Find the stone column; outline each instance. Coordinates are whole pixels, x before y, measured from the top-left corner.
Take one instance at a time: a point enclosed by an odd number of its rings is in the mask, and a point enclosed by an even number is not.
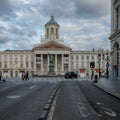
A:
[[[57,54],[55,54],[55,72],[57,75]]]
[[[36,74],[36,53],[34,56],[34,64],[33,62],[34,66],[34,74]]]
[[[41,70],[43,76],[43,54],[41,54]]]
[[[47,69],[49,73],[49,55],[47,55],[48,61],[48,68]]]
[[[71,68],[70,64],[71,66],[70,61],[71,63],[70,58],[70,54],[68,54],[68,69],[70,72],[70,66]]]
[[[64,72],[64,62],[63,57],[64,59],[64,54],[62,54],[62,70],[61,70],[63,75]]]

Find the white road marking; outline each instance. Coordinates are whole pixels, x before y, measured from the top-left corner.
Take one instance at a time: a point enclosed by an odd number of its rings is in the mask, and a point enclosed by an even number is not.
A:
[[[110,116],[114,117],[118,116],[117,115],[114,111],[110,109],[105,107],[100,107],[105,111],[103,112]]]
[[[84,116],[84,118],[90,115],[91,114],[87,108],[86,108],[85,104],[79,102],[78,104],[78,108],[83,118]]]
[[[103,105],[104,107],[104,104],[100,102],[95,103],[98,105]]]
[[[36,85],[32,86],[29,88],[32,89],[36,87]]]
[[[99,102],[95,103],[102,109],[104,113],[110,116],[115,117],[117,116],[117,113],[110,109],[106,107],[105,107],[104,103]]]
[[[13,95],[15,96],[7,96],[7,98],[12,99],[17,99],[21,97],[22,96]]]

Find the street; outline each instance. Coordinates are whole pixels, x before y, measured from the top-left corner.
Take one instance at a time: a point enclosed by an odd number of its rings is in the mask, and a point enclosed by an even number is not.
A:
[[[91,120],[119,120],[120,118],[120,111],[119,107],[120,105],[120,100],[117,99],[99,89],[86,80],[82,80],[84,81],[70,81],[72,82],[67,81],[64,87],[59,94],[56,104],[55,111],[54,110],[53,120]]]
[[[43,109],[49,98],[51,94],[58,84],[62,81],[64,81],[64,84],[56,95],[54,100],[55,104],[53,105],[52,103],[52,108],[54,108],[52,111],[51,116],[48,116],[47,120],[100,120],[119,120],[120,118],[120,112],[119,108],[120,104],[120,100],[106,93],[99,89],[87,80],[85,79],[67,79],[67,80],[62,77],[41,77],[39,78],[30,78],[30,80],[26,81],[22,81],[21,79],[17,78],[9,78],[6,83],[0,83],[0,120],[8,120],[6,119],[13,120],[38,120]]]
[[[40,81],[39,78],[34,78],[29,81],[23,81],[19,80],[15,81],[9,81],[5,83],[1,83],[0,86],[0,120],[8,120],[6,119],[13,120],[37,120],[39,117],[41,112],[49,97],[51,92],[53,91],[56,86],[59,82],[59,81],[57,82],[53,80],[53,82],[52,82],[48,80],[44,81],[41,79]],[[3,87],[4,85],[4,89]]]

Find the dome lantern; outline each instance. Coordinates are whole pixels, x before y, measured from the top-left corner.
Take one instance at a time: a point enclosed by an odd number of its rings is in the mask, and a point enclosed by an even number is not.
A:
[[[54,16],[51,16],[51,18],[45,25],[45,27],[51,25],[55,25],[59,27],[59,24],[54,20]]]

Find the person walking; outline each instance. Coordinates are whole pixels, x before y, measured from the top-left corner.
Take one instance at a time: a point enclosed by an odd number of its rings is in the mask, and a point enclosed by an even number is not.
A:
[[[0,82],[2,79],[2,72],[0,72]]]
[[[22,72],[22,80],[26,79],[25,78],[25,72]]]
[[[25,79],[28,80],[29,80],[29,77],[28,70],[25,75]]]
[[[98,79],[98,75],[96,74],[94,77],[94,81],[92,82],[97,83]]]

